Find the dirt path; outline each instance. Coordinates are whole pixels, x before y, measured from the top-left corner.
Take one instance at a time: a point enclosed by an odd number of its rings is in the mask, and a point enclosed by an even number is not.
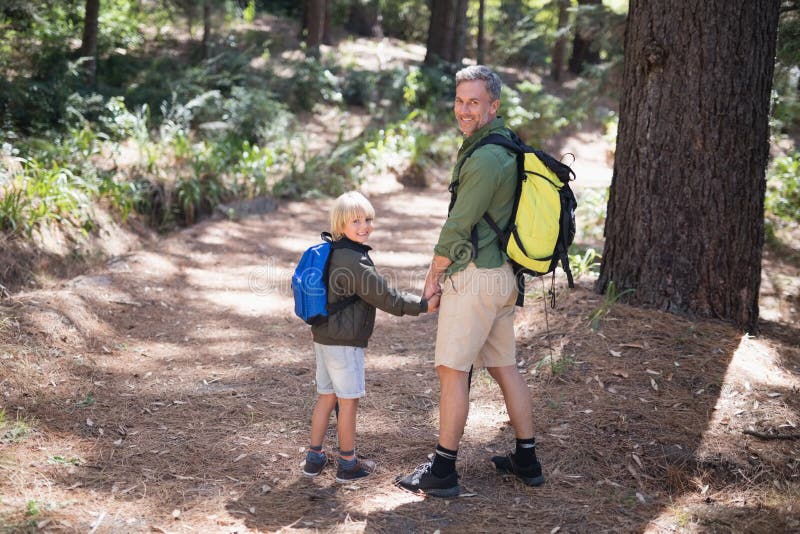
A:
[[[766,322],[762,338],[747,338],[721,322],[694,322],[657,312],[617,305],[594,333],[584,319],[602,303],[585,278],[573,292],[559,291],[559,307],[545,317],[541,299],[531,298],[517,316],[519,364],[530,384],[536,410],[537,438],[549,483],[536,491],[494,474],[486,457],[505,451],[514,440],[497,387],[481,372],[474,379],[470,418],[458,461],[466,496],[452,501],[423,500],[398,490],[392,483],[396,474],[413,469],[435,445],[438,387],[431,361],[436,317],[398,318],[379,313],[376,332],[368,350],[367,390],[359,415],[359,450],[380,463],[375,477],[350,485],[336,485],[331,468],[313,481],[299,473],[314,394],[314,370],[309,329],[293,316],[288,278],[300,254],[326,225],[328,200],[282,204],[276,212],[235,221],[207,221],[54,288],[22,294],[5,304],[0,325],[0,392],[6,417],[0,452],[0,531],[133,532],[269,532],[283,530],[352,532],[559,532],[787,531],[800,528],[800,440],[760,440],[741,431],[793,434],[800,423],[800,334],[795,324]],[[439,188],[373,197],[378,216],[373,258],[395,286],[418,292],[447,203],[446,191]]]

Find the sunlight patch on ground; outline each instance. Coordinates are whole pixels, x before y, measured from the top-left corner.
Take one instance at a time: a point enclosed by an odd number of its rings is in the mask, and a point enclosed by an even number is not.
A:
[[[727,384],[748,381],[752,385],[767,385],[771,387],[777,387],[790,389],[794,386],[798,386],[798,380],[788,373],[780,366],[775,363],[780,358],[774,349],[766,344],[761,340],[745,335],[742,339],[728,367],[724,381]]]
[[[508,421],[508,415],[505,406],[501,406],[491,403],[478,403],[473,400],[470,405],[469,414],[465,434],[474,436],[473,440],[479,441],[490,435]]]
[[[411,361],[407,353],[403,353],[400,355],[393,355],[382,353],[373,352],[368,349],[368,362],[369,368],[377,370],[396,370],[404,368],[410,363],[414,363],[417,361]]]
[[[227,246],[238,241],[244,241],[246,238],[230,224],[221,224],[219,225],[210,225],[205,227],[203,232],[194,239],[201,243],[211,245],[220,245]]]
[[[218,307],[222,307],[244,316],[260,316],[264,314],[274,314],[279,315],[294,308],[293,298],[274,293],[261,295],[251,291],[233,291],[204,289],[194,294],[193,298],[207,301]]]
[[[224,288],[264,295],[273,294],[280,294],[287,295],[291,294],[290,282],[293,271],[276,265],[266,261],[263,265],[245,265],[240,268],[223,271],[216,271],[201,269],[185,269],[187,283],[198,288]]]
[[[694,453],[701,456],[718,454],[720,443],[729,440],[731,432],[739,432],[737,418],[744,417],[760,403],[755,397],[765,392],[768,397],[781,397],[780,388],[791,390],[800,386],[800,382],[778,364],[780,358],[775,349],[759,339],[744,335],[732,357],[721,385],[721,390],[706,430]],[[672,531],[677,527],[686,529],[698,526],[698,518],[707,515],[713,518],[713,512],[703,503],[712,502],[717,506],[739,507],[748,501],[757,502],[764,497],[759,490],[749,496],[744,494],[729,502],[724,501],[729,494],[715,492],[715,488],[698,479],[691,479],[693,486],[689,488],[656,518],[652,520],[644,531],[645,534],[654,534],[666,531]],[[782,494],[775,499],[779,504],[776,508],[792,501],[793,497]],[[788,426],[795,426],[797,422],[788,423],[792,416],[790,412],[786,414]],[[780,410],[777,405],[773,415],[778,416]],[[702,389],[694,393],[701,395],[705,393]]]
[[[139,251],[135,256],[121,260],[119,268],[114,270],[120,270],[136,271],[143,274],[149,275],[150,278],[156,278],[165,279],[176,275],[178,270],[174,263],[170,261],[169,256],[147,251]],[[130,263],[137,264],[131,267]],[[125,269],[126,264],[130,269]]]
[[[366,514],[376,513],[378,511],[391,511],[401,506],[413,503],[423,502],[425,498],[397,488],[395,491],[374,493],[361,499],[356,508],[360,512]]]
[[[387,268],[417,268],[421,269],[421,279],[423,282],[429,264],[431,260],[431,254],[404,252],[381,252],[377,251],[370,254],[380,269]]]
[[[274,248],[283,249],[292,252],[296,252],[298,255],[297,259],[299,260],[301,254],[309,247],[322,242],[317,233],[316,239],[310,241],[310,240],[306,238],[280,237],[276,237],[264,240],[264,244],[270,249]]]
[[[398,209],[403,213],[406,218],[416,216],[426,217],[443,213],[442,207],[445,206],[446,213],[446,203],[439,195],[411,194],[405,195],[398,195],[394,202]]]

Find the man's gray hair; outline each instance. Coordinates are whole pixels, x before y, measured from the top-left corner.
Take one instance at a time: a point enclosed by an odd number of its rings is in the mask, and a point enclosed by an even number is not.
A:
[[[486,82],[486,87],[492,101],[499,100],[502,86],[502,82],[497,74],[487,67],[482,65],[469,66],[460,70],[456,74],[456,86],[465,81],[482,80]]]

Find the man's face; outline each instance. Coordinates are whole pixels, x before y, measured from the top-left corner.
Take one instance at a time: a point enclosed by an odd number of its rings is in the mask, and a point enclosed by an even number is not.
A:
[[[482,80],[461,81],[457,86],[454,104],[454,112],[460,130],[467,138],[480,128],[493,120],[496,116],[499,105],[499,100],[493,101],[486,87],[486,82]]]

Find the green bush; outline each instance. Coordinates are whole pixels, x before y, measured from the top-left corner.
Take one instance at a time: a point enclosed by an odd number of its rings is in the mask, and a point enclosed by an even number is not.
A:
[[[525,81],[512,88],[508,86],[503,87],[503,96],[506,124],[513,129],[529,144],[533,146],[541,146],[548,140],[569,126],[571,122],[570,113],[575,112],[567,106],[564,100],[544,91],[542,85]]]
[[[341,103],[342,99],[338,80],[331,70],[314,57],[308,57],[294,65],[295,70],[293,76],[287,80],[282,89],[289,108],[294,111],[311,111],[315,104],[323,102],[330,103]]]
[[[800,222],[800,152],[792,155],[776,158],[772,162],[767,173],[767,186],[765,204],[765,210],[768,215],[785,221]]]

